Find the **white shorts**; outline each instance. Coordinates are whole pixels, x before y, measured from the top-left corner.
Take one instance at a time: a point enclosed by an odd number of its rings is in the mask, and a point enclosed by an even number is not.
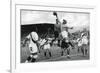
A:
[[[46,44],[45,46],[44,44],[44,49],[50,49],[50,44]]]
[[[37,58],[38,56],[37,52],[35,53],[31,53],[31,55],[30,56],[34,58]]]

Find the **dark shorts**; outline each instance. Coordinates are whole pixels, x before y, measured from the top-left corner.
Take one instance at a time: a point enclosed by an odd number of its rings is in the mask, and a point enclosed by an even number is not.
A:
[[[31,53],[31,55],[34,55],[32,56],[39,54],[37,52],[35,53]]]
[[[62,41],[61,46],[61,48],[68,48],[69,46],[69,42]]]

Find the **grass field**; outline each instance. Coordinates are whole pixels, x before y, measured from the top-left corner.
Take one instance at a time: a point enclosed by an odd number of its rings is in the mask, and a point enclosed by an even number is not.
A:
[[[38,58],[37,58],[36,62],[42,62],[55,61],[67,61],[71,60],[69,61],[74,60],[89,60],[89,52],[88,55],[84,57],[83,57],[81,52],[77,53],[77,51],[78,47],[75,45],[74,49],[71,49],[71,53],[70,54],[71,58],[69,60],[67,57],[67,53],[66,52],[68,51],[65,51],[64,56],[61,56],[61,48],[57,46],[52,46],[50,50],[52,54],[52,57],[49,56],[48,51],[47,53],[47,57],[44,56],[44,50],[41,50],[41,53],[38,54]],[[24,63],[25,62],[27,58],[30,54],[28,47],[24,46],[26,47],[21,47],[21,63]],[[88,52],[89,50],[89,46],[86,48],[88,48]]]

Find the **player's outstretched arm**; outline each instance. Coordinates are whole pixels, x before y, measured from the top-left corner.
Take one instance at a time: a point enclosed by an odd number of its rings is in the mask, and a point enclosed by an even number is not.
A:
[[[59,20],[57,12],[56,13],[54,10],[53,15],[56,16],[56,22],[57,24],[61,24],[60,20]]]

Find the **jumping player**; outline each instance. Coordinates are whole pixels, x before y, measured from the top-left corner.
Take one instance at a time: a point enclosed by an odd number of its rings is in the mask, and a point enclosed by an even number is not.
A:
[[[73,29],[73,27],[69,27],[65,24],[67,24],[67,22],[64,18],[61,26],[61,33],[60,33],[62,37],[62,41],[61,45],[62,51],[61,55],[63,56],[65,50],[67,49],[67,53],[68,59],[70,54],[70,50],[69,46],[73,47],[72,43],[70,42],[68,34],[69,34],[68,29]]]
[[[68,29],[73,29],[73,27],[69,27],[67,26],[67,22],[64,18],[62,21],[60,21],[56,12],[54,12],[53,15],[56,16],[56,24],[59,26],[60,25],[59,29],[60,27],[60,34],[58,34],[62,36],[62,40],[61,47],[62,51],[61,55],[63,56],[63,54],[65,50],[64,51],[65,47],[67,50],[67,54],[69,57],[70,51],[68,48],[70,44],[73,48],[73,45],[72,44],[69,40],[68,33],[69,35]]]

